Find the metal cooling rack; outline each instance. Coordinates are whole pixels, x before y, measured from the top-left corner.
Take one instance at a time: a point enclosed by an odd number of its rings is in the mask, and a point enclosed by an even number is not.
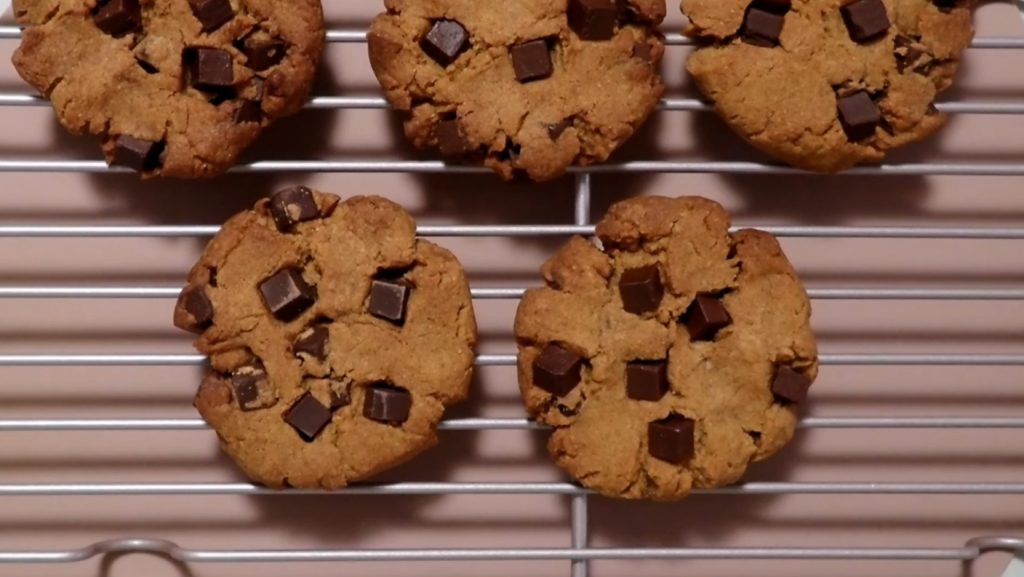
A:
[[[344,494],[372,496],[458,494],[550,494],[571,496],[571,546],[567,548],[329,550],[239,550],[187,549],[165,540],[127,538],[96,543],[80,549],[40,551],[0,551],[0,563],[70,563],[114,553],[150,552],[183,562],[427,561],[570,560],[572,577],[586,577],[590,560],[620,559],[935,560],[970,562],[989,551],[1011,551],[1024,547],[1024,539],[1012,537],[977,537],[960,546],[944,548],[734,548],[594,548],[588,546],[588,491],[569,483],[513,483],[402,482],[345,488]],[[572,225],[494,225],[420,226],[421,236],[562,236],[595,232],[590,220],[591,175],[605,173],[687,173],[780,174],[800,172],[787,167],[751,162],[635,161],[575,169],[575,213]],[[710,495],[793,494],[1022,495],[1024,483],[848,483],[753,482],[720,489],[694,491]],[[0,496],[171,495],[322,495],[317,491],[274,491],[246,483],[29,483],[0,485]],[[781,237],[917,239],[1024,239],[1024,228],[796,226],[758,227]],[[802,428],[863,429],[1024,429],[1024,417],[806,417],[799,422]],[[262,161],[236,167],[235,172],[334,172],[475,173],[486,169],[451,165],[438,161],[382,160]],[[202,237],[216,234],[218,226],[78,226],[0,225],[0,238],[79,238]],[[919,300],[1024,301],[1024,289],[855,288],[810,289],[812,300]],[[201,419],[0,419],[0,431],[181,431],[207,428]],[[207,359],[197,354],[114,354],[110,355],[0,354],[0,366],[147,366],[202,365]],[[822,365],[1024,366],[1024,354],[936,354],[823,354]],[[42,298],[175,299],[181,287],[65,286],[0,286],[0,299]],[[990,176],[1024,175],[1024,163],[928,163],[868,165],[848,172],[863,175],[957,175]],[[0,159],[0,172],[118,172],[101,161]],[[543,428],[527,419],[467,418],[444,420],[441,429],[461,431]],[[1024,115],[1024,103],[944,102],[936,106],[949,114],[995,114]],[[384,98],[372,96],[318,96],[309,101],[309,109],[386,109]],[[977,37],[971,48],[1024,50],[1024,38]],[[473,288],[473,299],[518,299],[526,288]],[[49,106],[45,100],[33,94],[0,94],[0,106]],[[671,98],[662,101],[661,109],[703,112],[711,108],[697,99]],[[365,43],[365,30],[330,30],[328,42]],[[477,355],[477,366],[515,366],[515,354]],[[20,28],[0,25],[0,39],[20,39]],[[679,34],[667,34],[668,45],[688,45],[692,42]]]

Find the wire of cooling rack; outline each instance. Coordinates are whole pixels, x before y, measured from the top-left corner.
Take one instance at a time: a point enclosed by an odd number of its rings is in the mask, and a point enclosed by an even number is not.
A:
[[[113,553],[151,552],[184,562],[427,561],[569,560],[572,577],[587,577],[590,559],[692,559],[925,560],[972,561],[988,551],[1021,549],[1024,540],[1010,537],[979,537],[955,548],[593,548],[588,545],[588,491],[571,483],[439,483],[405,482],[350,487],[340,494],[370,496],[446,494],[561,494],[571,499],[571,540],[568,548],[535,549],[293,550],[200,550],[157,539],[121,539],[92,544],[81,549],[41,551],[0,551],[0,563],[70,563]],[[571,225],[462,225],[420,226],[418,233],[425,236],[555,236],[594,233],[590,212],[592,175],[611,172],[645,173],[690,172],[785,174],[800,172],[780,165],[749,162],[668,160],[627,162],[575,169],[575,215]],[[1024,495],[1024,483],[823,483],[753,482],[719,489],[694,491],[705,495],[858,494],[885,495]],[[289,496],[322,495],[317,491],[298,490],[276,491],[247,483],[28,483],[0,485],[0,497],[8,496],[267,495]],[[810,238],[973,239],[1024,240],[1024,228],[789,226],[760,227],[781,237]],[[1024,429],[1024,417],[1002,416],[970,417],[952,415],[940,417],[805,417],[799,423],[804,428],[893,429]],[[851,300],[1024,301],[1024,288],[875,288],[839,287],[810,289],[811,299]],[[486,170],[439,161],[372,160],[260,161],[236,168],[237,172],[333,172],[478,173]],[[2,224],[0,238],[49,238],[201,237],[216,234],[218,226],[86,226]],[[0,431],[205,431],[209,427],[200,419],[124,419],[0,419]],[[199,354],[123,354],[99,355],[45,354],[0,355],[0,366],[130,366],[201,365],[207,360]],[[821,355],[822,365],[953,365],[1024,366],[1024,354],[930,354],[834,353]],[[176,297],[181,287],[133,286],[0,286],[0,299],[79,298],[131,299]],[[928,163],[863,166],[847,172],[851,175],[1024,175],[1024,163]],[[57,159],[0,159],[0,172],[116,172],[102,161]],[[442,421],[441,430],[540,430],[545,428],[524,418],[467,418]],[[1024,115],[1024,102],[941,102],[936,106],[945,113]],[[317,96],[307,106],[313,109],[376,109],[388,106],[379,96]],[[473,299],[518,299],[527,287],[472,288]],[[1024,38],[978,37],[972,49],[1024,49]],[[694,98],[666,98],[659,104],[662,110],[706,112],[711,106]],[[47,101],[33,94],[0,94],[0,106],[45,106]],[[365,30],[330,30],[327,35],[329,42],[365,43]],[[514,366],[512,353],[477,356],[477,366]],[[0,25],[0,39],[20,39],[20,28]],[[678,34],[666,34],[668,45],[689,45],[692,41]]]

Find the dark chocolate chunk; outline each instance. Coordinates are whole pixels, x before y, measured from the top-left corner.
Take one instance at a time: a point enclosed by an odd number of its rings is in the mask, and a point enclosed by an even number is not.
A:
[[[269,407],[275,405],[278,397],[269,382],[267,373],[261,364],[254,364],[241,367],[231,373],[231,383],[235,399],[241,410],[248,411]]]
[[[262,103],[258,100],[243,100],[235,112],[234,119],[235,124],[252,123],[258,123],[262,122]]]
[[[259,288],[265,304],[274,316],[278,319],[286,322],[295,319],[314,304],[317,297],[315,288],[311,286],[303,279],[301,268],[289,267],[280,270],[260,283]]]
[[[619,282],[619,287],[624,309],[628,312],[639,315],[643,313],[657,310],[664,295],[664,288],[661,281],[658,265],[650,265],[640,268],[627,270],[622,275]]]
[[[469,47],[469,36],[467,31],[459,22],[452,20],[438,20],[433,25],[431,29],[420,43],[421,49],[441,66],[446,67],[456,60],[459,55]]]
[[[745,41],[750,44],[767,47],[778,46],[785,19],[784,15],[755,3],[750,6],[746,13],[742,31],[742,36]]]
[[[313,194],[309,188],[304,186],[298,186],[279,191],[272,196],[268,205],[269,212],[278,230],[282,232],[290,232],[296,224],[312,220],[320,217],[320,212]]]
[[[559,397],[563,397],[573,390],[580,382],[583,358],[579,355],[557,344],[552,343],[547,345],[533,363],[533,379],[534,385]]]
[[[614,36],[615,28],[618,22],[619,12],[614,0],[569,0],[567,16],[570,28],[583,40],[597,41],[608,40]]]
[[[229,0],[188,0],[193,13],[202,25],[203,32],[209,33],[219,28],[232,19],[235,15]]]
[[[187,329],[196,332],[201,332],[211,325],[214,317],[214,309],[211,301],[206,293],[205,287],[201,286],[190,286],[185,289],[180,298],[185,310],[192,318],[192,324]]]
[[[632,57],[641,59],[647,62],[652,62],[652,49],[651,45],[645,42],[638,42],[634,44],[631,55]]]
[[[445,156],[459,156],[467,153],[472,149],[462,130],[460,123],[457,119],[441,120],[436,127],[435,134],[441,154]]]
[[[275,39],[259,39],[252,37],[248,37],[242,44],[241,51],[247,56],[247,66],[256,71],[264,71],[280,63],[286,55],[287,49],[286,44],[282,41]]]
[[[807,377],[788,366],[779,366],[776,370],[771,387],[772,392],[775,397],[785,402],[794,403],[801,403],[806,400],[807,395],[811,382]]]
[[[548,78],[553,74],[553,67],[550,50],[545,39],[537,39],[514,45],[509,48],[517,80],[522,83]]]
[[[327,325],[319,324],[308,328],[301,333],[299,335],[293,344],[293,353],[297,356],[305,355],[311,358],[321,360],[326,359],[327,347],[329,336],[329,330]]]
[[[111,165],[127,167],[139,172],[154,170],[159,168],[164,147],[164,143],[141,139],[126,135],[119,135],[116,140]]]
[[[695,441],[695,421],[677,414],[673,414],[664,419],[649,423],[648,430],[648,451],[653,457],[670,463],[681,464],[689,460],[694,455]]]
[[[202,90],[219,90],[233,87],[234,82],[233,67],[233,60],[230,52],[221,49],[205,47],[188,47],[183,54],[183,62],[188,75],[189,85]]]
[[[850,36],[855,42],[862,43],[884,36],[891,26],[886,7],[883,0],[855,0],[841,7],[841,12]]]
[[[373,315],[399,325],[404,324],[407,306],[412,289],[409,283],[401,279],[394,280],[382,278],[372,280],[369,304],[369,312]]]
[[[635,361],[627,364],[626,374],[627,396],[635,400],[658,401],[666,394],[669,388],[667,361]]]
[[[365,417],[375,421],[396,425],[404,422],[408,419],[412,404],[412,396],[408,391],[385,383],[379,383],[365,389],[363,413]]]
[[[332,416],[330,410],[313,397],[310,393],[306,391],[283,415],[284,420],[298,432],[301,438],[307,442],[312,442],[331,420]]]
[[[120,36],[128,33],[140,27],[142,23],[141,7],[138,0],[109,0],[99,4],[93,15],[95,24],[104,32],[113,36]]]
[[[696,297],[684,315],[684,322],[692,340],[697,341],[705,341],[712,340],[719,330],[731,324],[732,319],[727,310],[720,300],[713,295],[701,294]]]
[[[557,141],[560,137],[569,127],[573,126],[574,118],[570,117],[564,119],[557,123],[553,124],[548,124],[546,128],[549,136],[553,141]]]
[[[847,136],[851,141],[861,141],[873,136],[881,118],[881,111],[866,91],[859,91],[847,96],[838,98],[838,117]]]
[[[329,409],[333,412],[350,404],[351,402],[351,395],[348,383],[336,380],[331,380],[329,387]]]
[[[933,4],[942,12],[947,12],[953,9],[957,6],[957,0],[933,0]]]

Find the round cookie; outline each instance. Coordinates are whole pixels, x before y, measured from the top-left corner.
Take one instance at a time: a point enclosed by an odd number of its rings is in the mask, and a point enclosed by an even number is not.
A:
[[[773,455],[791,439],[798,421],[798,408],[818,370],[816,345],[809,326],[810,306],[807,294],[773,236],[753,229],[729,234],[729,217],[720,205],[706,199],[649,197],[616,203],[596,229],[605,250],[580,237],[575,237],[541,269],[547,286],[527,291],[517,312],[515,329],[519,344],[519,385],[529,413],[538,421],[554,428],[547,447],[558,465],[585,486],[606,495],[625,498],[674,499],[687,495],[692,488],[718,487],[739,481],[750,463]]]
[[[281,192],[229,220],[204,251],[177,303],[173,319],[177,327],[200,333],[196,348],[210,357],[211,369],[198,388],[194,406],[219,435],[224,449],[253,480],[271,487],[339,488],[402,462],[436,443],[436,428],[446,407],[466,398],[473,366],[476,329],[469,288],[460,264],[450,252],[415,236],[415,222],[398,205],[378,197],[354,197],[342,203],[334,196],[299,187]]]
[[[419,149],[439,149],[442,155],[483,163],[508,180],[521,171],[537,182],[561,176],[569,166],[602,163],[631,136],[655,108],[664,90],[658,69],[664,50],[663,39],[656,29],[666,14],[663,0],[515,0],[483,3],[477,0],[386,0],[387,12],[376,17],[369,32],[370,62],[392,106],[406,114],[405,134]]]
[[[307,101],[325,41],[322,10],[318,0],[14,0],[17,21],[27,27],[13,61],[19,75],[51,101],[61,123],[73,133],[100,135],[107,162],[143,173],[143,177],[160,176],[191,178],[216,176],[232,166],[239,155],[267,127],[277,119],[297,112]]]
[[[946,119],[933,106],[938,93],[950,87],[962,54],[973,38],[970,0],[683,0],[682,9],[691,22],[687,33],[705,43],[690,56],[687,66],[700,89],[733,130],[763,151],[796,167],[817,171],[840,171],[859,163],[882,160],[890,149],[925,138],[940,128]]]

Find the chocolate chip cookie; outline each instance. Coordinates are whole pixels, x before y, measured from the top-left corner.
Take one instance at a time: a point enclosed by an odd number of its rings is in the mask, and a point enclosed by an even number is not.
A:
[[[357,197],[341,202],[334,196],[299,187],[282,191],[229,220],[203,253],[177,303],[173,320],[178,327],[198,333],[197,349],[210,357],[211,369],[199,387],[194,406],[219,435],[224,449],[253,480],[272,487],[339,488],[402,462],[436,443],[436,427],[446,407],[466,398],[473,365],[476,330],[469,289],[461,266],[451,253],[415,236],[415,221],[396,204],[377,197]]]
[[[604,250],[576,236],[541,269],[547,286],[527,291],[518,310],[515,329],[519,344],[519,385],[531,416],[554,429],[547,445],[556,463],[585,486],[612,497],[663,499],[682,498],[693,488],[719,487],[739,481],[750,463],[767,458],[783,447],[793,436],[799,409],[818,370],[816,344],[809,327],[810,305],[806,293],[775,238],[756,229],[729,233],[729,217],[721,206],[707,199],[647,197],[617,203],[596,229]]]
[[[308,97],[324,44],[323,17],[319,0],[14,0],[15,13],[20,24],[28,26],[12,62],[22,77],[51,101],[61,123],[73,133],[100,135],[107,162],[139,171],[144,176],[207,177],[219,174],[231,167],[240,153],[271,123],[302,108]]]
[[[387,11],[376,18],[369,31],[370,62],[393,107],[405,113],[405,134],[420,149],[438,149],[443,156],[483,163],[507,179],[520,172],[539,182],[561,176],[569,166],[600,163],[627,140],[655,108],[664,90],[658,69],[664,50],[663,39],[655,29],[665,16],[664,0],[514,0],[482,3],[476,0],[386,0]]]
[[[950,87],[963,53],[973,38],[970,0],[683,0],[683,10],[690,20],[689,33],[704,44],[689,57],[688,68],[697,85],[732,129],[763,151],[797,167],[817,171],[840,171],[862,162],[881,161],[889,150],[924,138],[939,129],[945,121],[934,105],[937,94]]]

